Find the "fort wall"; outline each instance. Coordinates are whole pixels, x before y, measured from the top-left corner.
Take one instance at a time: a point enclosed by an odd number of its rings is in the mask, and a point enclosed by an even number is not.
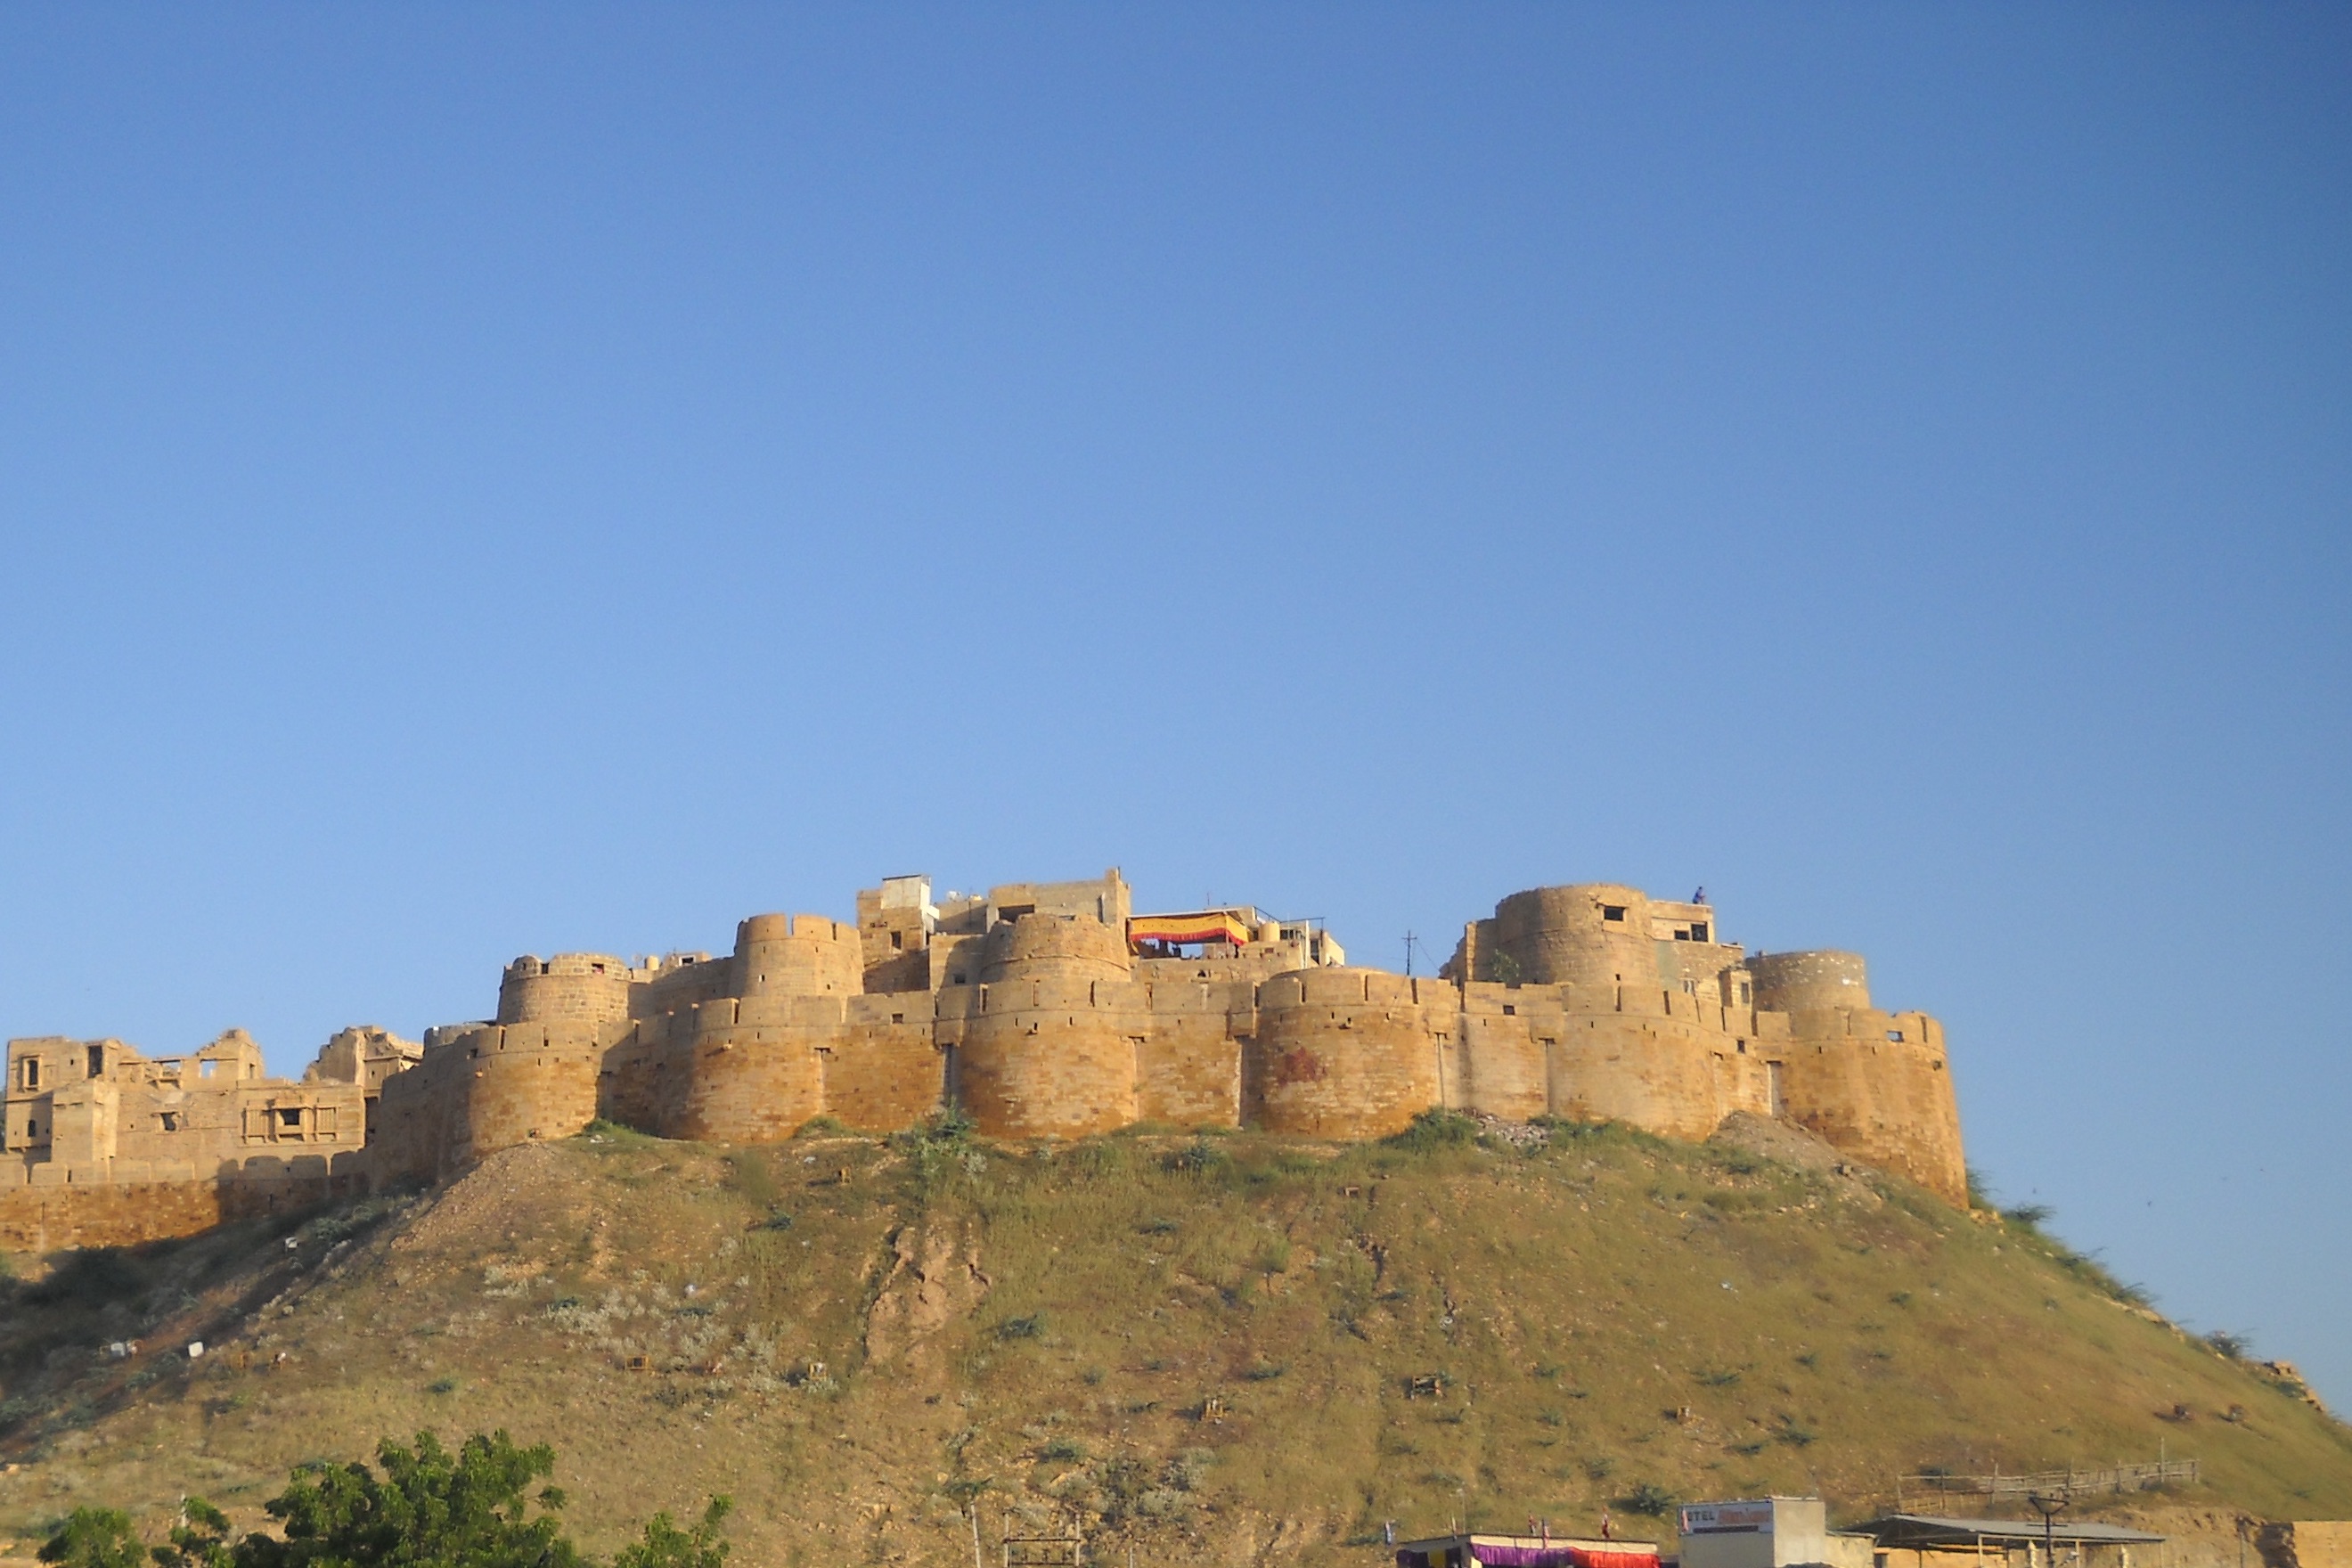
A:
[[[131,1235],[107,1199],[46,1206],[23,1194],[61,1189],[191,1189],[154,1210],[166,1228],[240,1203],[195,1187],[289,1195],[342,1184],[443,1178],[501,1146],[573,1136],[596,1117],[671,1137],[738,1144],[784,1140],[821,1116],[868,1133],[898,1130],[950,1105],[994,1137],[1082,1137],[1143,1122],[1346,1139],[1387,1136],[1436,1106],[1504,1118],[1616,1121],[1674,1138],[1704,1139],[1735,1110],[1780,1117],[1954,1201],[1966,1202],[1962,1145],[1941,1026],[1925,1014],[1874,1009],[1861,957],[1831,950],[1750,956],[1721,938],[1711,906],[1654,900],[1622,883],[1528,889],[1474,922],[1439,978],[1341,966],[1325,933],[1267,920],[1180,958],[1165,921],[1141,958],[1128,936],[1130,894],[1115,870],[1095,882],[1015,883],[933,904],[926,878],[898,878],[859,896],[856,923],[808,914],[746,918],[728,957],[677,953],[633,963],[589,952],[519,958],[501,975],[496,1021],[432,1029],[420,1047],[370,1027],[339,1033],[298,1085],[263,1078],[259,1047],[235,1031],[189,1057],[149,1060],[119,1041],[12,1041],[0,1172],[0,1235]]]

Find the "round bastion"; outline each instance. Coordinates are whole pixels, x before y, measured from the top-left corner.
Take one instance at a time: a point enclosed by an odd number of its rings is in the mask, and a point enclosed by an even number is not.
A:
[[[1149,1014],[1128,1012],[1130,972],[1123,931],[1095,921],[1032,913],[991,931],[983,964],[982,1011],[967,1024],[958,1066],[962,1102],[979,1129],[989,1135],[1080,1137],[1110,1131],[1137,1120],[1137,1053],[1154,1025]]]
[[[1860,954],[1838,950],[1817,950],[1754,955],[1747,962],[1755,987],[1755,1005],[1761,1010],[1792,1014],[1838,1008],[1868,1009],[1871,1005],[1865,961]]]
[[[1093,920],[1032,914],[998,926],[989,933],[982,959],[982,979],[992,983],[1018,976],[1030,979],[1124,980],[1131,973],[1132,964],[1123,931]]]
[[[1524,984],[1654,984],[1659,967],[1650,930],[1649,900],[1637,889],[1619,884],[1581,884],[1533,889],[1511,895],[1497,904],[1493,922],[1493,955],[1485,958],[1481,978],[1497,978],[1495,957],[1508,956],[1517,967],[1516,980]]]
[[[528,955],[515,959],[501,977],[497,1022],[501,1023],[625,1021],[628,1017],[629,965],[617,956],[595,953],[562,953],[545,961]]]
[[[863,959],[856,927],[819,915],[771,913],[752,916],[739,923],[736,947],[737,994],[744,998],[805,995],[851,995],[863,992]]]
[[[1436,1051],[1426,1015],[1415,999],[1412,980],[1380,971],[1329,966],[1276,975],[1260,986],[1256,1041],[1260,1090],[1259,1124],[1268,1131],[1326,1138],[1377,1137],[1398,1131],[1442,1098]]]

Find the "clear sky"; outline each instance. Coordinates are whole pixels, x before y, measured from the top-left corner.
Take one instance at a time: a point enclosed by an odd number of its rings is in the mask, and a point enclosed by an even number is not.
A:
[[[1679,898],[1704,882],[1734,941],[1866,951],[1879,999],[1946,1020],[1972,1163],[2195,1328],[2242,1330],[2352,1408],[2352,977],[2345,956],[2352,473],[2352,11],[2307,5],[626,6],[8,6],[0,35],[0,1033],[113,1035],[166,1052],[247,1026],[289,1073],[343,1023],[424,1027],[483,1016],[516,953],[726,947],[747,912],[850,910],[878,875],[927,870],[941,888],[1124,869],[1146,906],[1227,898],[1328,921],[1357,959],[1394,968],[1522,886],[1607,878]]]

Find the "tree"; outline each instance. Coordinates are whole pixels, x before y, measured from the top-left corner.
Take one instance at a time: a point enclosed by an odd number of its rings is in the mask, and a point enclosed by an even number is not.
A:
[[[614,1560],[614,1568],[721,1568],[730,1546],[719,1533],[719,1527],[732,1507],[731,1499],[721,1494],[711,1499],[701,1520],[689,1529],[681,1531],[666,1512],[660,1512],[646,1524],[642,1541],[625,1549]]]
[[[76,1508],[38,1551],[39,1561],[64,1568],[143,1568],[146,1553],[126,1512],[117,1510],[83,1507]]]
[[[412,1448],[387,1439],[377,1447],[381,1479],[363,1462],[297,1469],[287,1490],[264,1506],[282,1524],[283,1540],[258,1533],[247,1536],[234,1547],[235,1568],[366,1568],[430,1564],[436,1568],[585,1568],[586,1560],[560,1531],[554,1514],[565,1500],[560,1489],[545,1486],[535,1499],[541,1511],[532,1516],[529,1485],[552,1473],[553,1453],[546,1445],[520,1448],[501,1430],[490,1436],[470,1436],[454,1456],[429,1432],[419,1433]]]
[[[565,1494],[552,1485],[530,1489],[553,1472],[554,1452],[545,1445],[522,1448],[503,1429],[490,1436],[473,1435],[453,1454],[429,1432],[420,1432],[410,1447],[386,1438],[377,1448],[376,1464],[307,1465],[294,1470],[285,1491],[263,1505],[281,1533],[253,1532],[231,1543],[229,1520],[200,1498],[187,1500],[165,1545],[144,1549],[128,1514],[113,1510],[78,1508],[39,1551],[41,1561],[60,1568],[146,1568],[150,1556],[160,1568],[597,1568],[558,1528]],[[667,1513],[656,1514],[612,1568],[722,1568],[730,1547],[719,1531],[732,1502],[715,1496],[698,1522],[682,1529]]]
[[[152,1556],[161,1568],[233,1568],[234,1560],[229,1542],[229,1521],[220,1510],[202,1499],[188,1499],[183,1506],[181,1518],[169,1533],[167,1544],[152,1549]]]

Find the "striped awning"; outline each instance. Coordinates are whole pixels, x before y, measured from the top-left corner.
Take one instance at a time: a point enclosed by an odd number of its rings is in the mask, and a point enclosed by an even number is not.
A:
[[[1184,944],[1222,942],[1242,946],[1251,941],[1252,932],[1236,910],[1221,910],[1181,913],[1137,916],[1129,919],[1128,931],[1130,946],[1149,941],[1165,943]]]

